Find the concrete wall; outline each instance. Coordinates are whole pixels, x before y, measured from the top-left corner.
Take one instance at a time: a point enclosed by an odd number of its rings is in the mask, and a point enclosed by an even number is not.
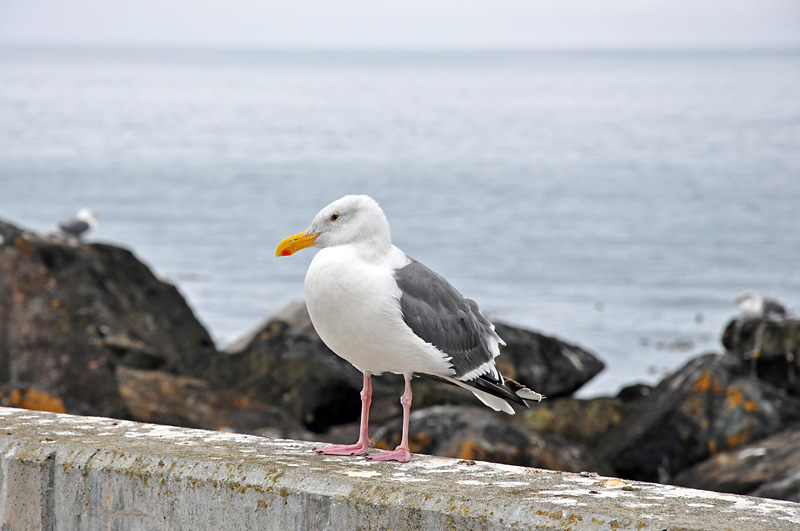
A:
[[[0,408],[0,527],[2,531],[105,529],[121,530],[150,529],[178,530],[219,529],[390,529],[395,531],[429,529],[729,529],[733,530],[800,529],[800,504],[612,479],[589,474],[573,474],[417,455],[408,464],[368,462],[362,458],[327,457],[314,454],[311,443],[152,425],[102,418],[82,417]]]

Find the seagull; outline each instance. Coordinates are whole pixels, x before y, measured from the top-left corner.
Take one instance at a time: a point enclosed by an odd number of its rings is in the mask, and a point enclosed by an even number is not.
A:
[[[365,455],[369,449],[368,424],[372,392],[371,376],[386,372],[404,375],[405,388],[400,400],[403,410],[402,441],[394,451],[367,455],[372,461],[410,461],[408,437],[411,400],[411,380],[413,376],[426,376],[469,390],[483,403],[494,410],[514,414],[509,401],[529,407],[526,400],[539,402],[544,396],[500,374],[494,361],[504,343],[474,301],[465,298],[445,279],[392,244],[389,222],[374,198],[363,195],[348,195],[328,205],[317,214],[307,230],[284,239],[276,248],[276,257],[288,256],[307,247],[319,248],[308,269],[305,279],[306,304],[313,324],[323,342],[336,354],[363,372],[362,406],[359,440],[354,444],[319,447],[314,450],[325,455]]]
[[[88,208],[83,208],[78,211],[75,217],[61,222],[58,225],[59,232],[65,237],[79,240],[90,231],[96,228],[99,220],[98,216]]]
[[[777,318],[779,319],[788,317],[789,312],[785,305],[776,299],[764,296],[753,290],[748,290],[735,297],[734,302],[738,304],[741,310],[741,314],[743,318],[759,318],[764,319]]]

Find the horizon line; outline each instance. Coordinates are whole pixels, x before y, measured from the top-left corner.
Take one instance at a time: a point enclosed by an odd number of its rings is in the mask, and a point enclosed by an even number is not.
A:
[[[767,53],[800,53],[800,44],[772,45],[760,44],[756,45],[730,44],[708,45],[531,45],[522,46],[496,45],[485,46],[445,45],[416,46],[386,45],[360,45],[356,46],[334,45],[304,46],[296,45],[181,43],[76,43],[42,42],[0,42],[0,49],[39,49],[73,51],[103,50],[114,51],[148,51],[152,50],[165,51],[200,52],[204,51],[221,52],[289,52],[312,53],[328,52],[337,53],[590,53]]]

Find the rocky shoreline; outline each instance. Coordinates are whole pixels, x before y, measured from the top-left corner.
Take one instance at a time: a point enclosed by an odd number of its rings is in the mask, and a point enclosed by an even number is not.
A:
[[[302,302],[293,303],[270,316],[250,333],[224,350],[218,350],[175,286],[160,280],[127,249],[107,244],[68,241],[27,231],[0,219],[0,405],[311,440],[351,443],[357,429],[361,374],[329,351],[314,333]],[[800,501],[800,320],[733,320],[722,333],[722,351],[694,358],[654,387],[633,385],[615,396],[581,400],[570,396],[603,369],[603,363],[589,352],[565,341],[505,323],[496,323],[498,331],[508,344],[497,363],[502,372],[547,395],[548,399],[512,417],[482,408],[469,393],[424,379],[415,379],[411,449],[416,452],[578,472],[588,471],[713,490]],[[376,447],[393,448],[398,438],[402,377],[387,374],[374,380],[372,439]]]

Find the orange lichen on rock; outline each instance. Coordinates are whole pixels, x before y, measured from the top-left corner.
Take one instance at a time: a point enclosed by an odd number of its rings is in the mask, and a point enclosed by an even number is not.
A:
[[[377,449],[389,450],[394,448],[400,444],[400,433],[392,433],[390,439],[381,438],[373,441],[372,446]],[[412,447],[410,441],[409,445],[410,449]]]
[[[756,402],[752,400],[745,400],[743,406],[746,411],[750,412],[754,412],[759,410],[759,406],[758,406],[757,402]]]
[[[58,413],[67,413],[67,410],[62,400],[47,393],[38,391],[31,389],[13,389],[9,391],[0,391],[0,405],[17,408]]]
[[[414,434],[410,437],[409,444],[410,451],[413,453],[420,453],[425,451],[431,443],[432,441],[431,437],[427,434],[423,432],[419,432]]]
[[[740,389],[735,387],[730,387],[726,389],[726,398],[728,405],[731,409],[737,408],[741,408],[749,412],[759,411],[758,404],[754,401],[745,399],[744,395]]]
[[[14,241],[14,246],[19,249],[25,252],[29,253],[33,250],[33,246],[26,239],[19,235]]]
[[[744,431],[739,433],[726,437],[726,441],[730,449],[733,449],[742,445],[749,441],[749,435]]]
[[[461,446],[457,458],[464,460],[471,460],[478,459],[478,449],[476,445],[471,441],[465,441]]]
[[[734,387],[730,387],[726,389],[726,396],[727,402],[729,407],[733,409],[739,407],[743,405],[745,401],[742,393],[740,389]]]
[[[722,385],[720,381],[713,377],[710,370],[706,369],[695,382],[690,389],[691,392],[704,393],[710,391],[714,393],[719,393],[722,389]]]
[[[693,418],[697,418],[701,417],[704,411],[704,403],[699,396],[690,395],[686,397],[681,407],[682,412],[687,416]]]

